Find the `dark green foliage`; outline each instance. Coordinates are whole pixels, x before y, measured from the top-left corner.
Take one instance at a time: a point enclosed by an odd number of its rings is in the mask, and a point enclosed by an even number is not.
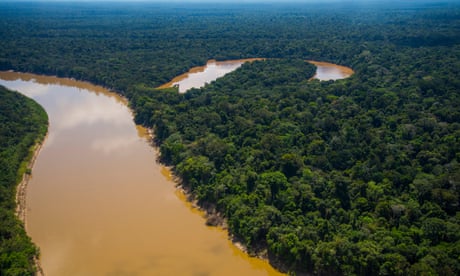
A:
[[[12,92],[0,86],[0,275],[33,275],[36,269],[34,265],[33,259],[38,256],[38,249],[34,246],[24,230],[23,225],[14,214],[15,206],[16,208],[15,198],[16,186],[22,177],[24,170],[25,163],[31,158],[31,149],[39,140],[43,138],[47,130],[47,116],[44,110],[40,106],[30,99],[16,92]]]
[[[460,173],[460,82],[459,5],[453,2],[430,4],[421,1],[383,4],[318,5],[214,6],[138,5],[114,4],[109,8],[101,4],[14,5],[5,3],[0,10],[0,68],[74,77],[111,87],[127,96],[136,116],[136,122],[153,128],[163,162],[170,164],[202,204],[213,204],[227,219],[230,232],[242,240],[251,253],[266,252],[275,265],[289,272],[307,272],[323,275],[433,275],[458,275],[460,271],[459,201]],[[263,57],[272,59],[250,63],[203,88],[180,94],[174,89],[160,91],[153,88],[196,65],[204,64],[208,58],[231,59],[244,57]],[[315,67],[303,61],[309,59],[329,61],[350,66],[356,71],[351,78],[334,82],[309,81]]]
[[[293,271],[313,271],[318,274],[405,275],[422,267],[437,274],[455,274],[459,268],[457,256],[459,237],[455,231],[460,230],[458,218],[459,185],[458,140],[459,124],[446,122],[432,114],[444,108],[453,109],[460,103],[454,87],[446,87],[442,96],[438,96],[432,101],[444,101],[443,105],[423,109],[426,98],[419,96],[422,92],[416,88],[410,98],[404,92],[416,84],[395,82],[386,88],[372,88],[359,72],[348,80],[322,83],[308,80],[312,73],[307,62],[283,59],[262,61],[251,63],[201,89],[195,89],[183,95],[160,92],[152,93],[138,90],[138,97],[133,100],[134,107],[148,103],[156,108],[139,115],[150,117],[148,124],[154,125],[164,161],[177,167],[175,171],[192,190],[202,203],[215,203],[220,211],[227,217],[230,231],[237,236],[252,250],[268,249],[268,253],[283,263],[285,269]],[[433,248],[444,248],[442,260],[453,263],[443,264],[434,256],[429,255]],[[399,106],[393,110],[386,110],[392,101]],[[437,262],[429,264],[423,261],[429,256]],[[286,80],[277,82],[279,71]],[[403,58],[407,53],[401,52],[394,55]],[[442,69],[433,67],[430,74]]]

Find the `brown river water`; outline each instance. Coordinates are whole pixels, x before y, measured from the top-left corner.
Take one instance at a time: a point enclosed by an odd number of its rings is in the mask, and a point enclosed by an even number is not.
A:
[[[207,83],[209,83],[226,74],[235,70],[240,67],[243,63],[247,62],[251,62],[257,60],[264,60],[261,58],[252,58],[250,59],[246,59],[223,61],[209,60],[205,66],[194,67],[187,72],[174,78],[174,79],[167,83],[162,85],[157,88],[166,88],[175,86],[179,86],[178,87],[180,93],[184,93],[191,88],[196,88],[204,86]]]
[[[168,176],[167,170],[156,162],[157,152],[150,144],[147,130],[133,124],[133,116],[126,104],[126,100],[100,87],[78,81],[10,72],[0,72],[0,84],[29,96],[42,105],[49,115],[50,124],[48,136],[32,170],[32,177],[27,186],[27,231],[41,251],[41,264],[45,274],[50,276],[59,275],[280,275],[266,261],[248,256],[229,241],[227,232],[218,228],[205,226],[205,220],[202,213],[192,207]]]
[[[344,66],[326,62],[314,61],[309,60],[308,62],[317,66],[317,70],[315,75],[312,77],[321,81],[333,80],[337,80],[347,78],[351,76],[354,72],[351,68]]]
[[[166,88],[176,86],[178,87],[180,93],[184,93],[191,88],[203,87],[207,83],[209,83],[226,74],[235,70],[240,67],[243,63],[258,60],[263,60],[263,58],[254,58],[250,59],[246,59],[222,61],[209,60],[205,66],[194,67],[187,72],[174,78],[169,82],[157,88]],[[322,81],[343,79],[351,76],[354,72],[351,68],[326,62],[308,60],[308,62],[317,66],[317,70],[313,78]]]
[[[229,241],[227,232],[218,228],[205,226],[204,214],[191,206],[171,179],[167,169],[156,162],[157,152],[150,144],[150,137],[147,130],[133,123],[133,117],[125,99],[98,86],[73,80],[10,72],[0,72],[0,84],[33,98],[45,108],[50,118],[49,134],[33,168],[32,177],[27,187],[26,207],[27,211],[27,231],[41,251],[41,265],[46,275],[280,275],[266,261],[248,256]],[[244,63],[257,59],[247,59],[221,62],[209,61],[205,66],[193,68],[187,73],[177,77],[160,88],[178,85],[181,94],[193,87],[200,87],[240,67]],[[354,72],[350,68],[329,63],[309,61],[318,67],[315,78],[321,80],[334,80],[348,77]]]

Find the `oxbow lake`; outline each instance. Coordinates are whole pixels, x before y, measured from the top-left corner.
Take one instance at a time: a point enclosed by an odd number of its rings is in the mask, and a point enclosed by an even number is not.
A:
[[[253,58],[251,59],[246,59],[222,61],[209,60],[206,65],[192,68],[188,72],[176,77],[169,82],[159,87],[160,88],[165,88],[177,86],[180,93],[185,93],[188,89],[202,87],[207,83],[209,83],[237,69],[246,62],[251,62],[257,60],[264,60],[261,58]],[[317,66],[317,71],[313,78],[321,81],[336,80],[347,78],[351,76],[354,72],[351,68],[326,62],[312,61],[306,61]]]

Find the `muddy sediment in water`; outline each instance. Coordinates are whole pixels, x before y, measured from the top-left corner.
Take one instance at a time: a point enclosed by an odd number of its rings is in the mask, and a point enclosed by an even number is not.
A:
[[[172,273],[177,274],[210,273],[214,275],[233,275],[237,273],[256,275],[279,275],[267,262],[247,255],[243,246],[237,241],[229,239],[224,220],[212,207],[200,209],[185,190],[176,187],[180,182],[172,177],[169,170],[156,162],[157,151],[151,147],[151,132],[142,127],[134,125],[131,112],[127,107],[126,99],[102,87],[74,80],[11,72],[0,72],[0,83],[33,98],[46,108],[50,118],[50,130],[44,145],[37,148],[31,164],[36,164],[32,175],[26,175],[17,192],[18,216],[29,226],[28,233],[41,249],[43,268],[46,275],[78,274],[135,273],[142,275]],[[242,60],[218,62],[211,59],[206,66],[194,68],[161,87],[179,86],[190,77],[196,79],[180,91],[184,92],[191,87],[199,87],[238,68],[243,63],[261,59]],[[335,80],[349,77],[354,73],[351,68],[324,62],[308,61],[318,67],[315,77],[320,80]]]
[[[180,94],[184,92],[191,88],[198,88],[203,86],[207,83],[209,83],[224,75],[233,71],[240,67],[243,64],[247,62],[252,62],[258,60],[263,60],[263,58],[250,58],[248,59],[244,59],[223,61],[209,60],[206,65],[191,68],[189,71],[174,78],[169,82],[162,85],[158,87],[160,89],[178,86]]]
[[[251,257],[239,250],[228,238],[228,233],[223,229],[206,226],[202,213],[188,204],[185,195],[176,187],[177,183],[166,177],[165,168],[156,162],[157,152],[151,145],[149,131],[134,124],[132,114],[126,105],[125,99],[100,87],[72,80],[9,72],[2,72],[0,76],[0,84],[31,97],[44,107],[49,116],[50,125],[48,135],[32,170],[32,176],[26,189],[27,231],[33,241],[40,247],[42,267],[46,275],[96,275],[119,274],[156,275],[280,275],[265,261]]]
[[[308,60],[307,62],[311,63],[317,67],[317,70],[315,74],[312,78],[313,79],[317,79],[321,81],[334,80],[342,79],[347,78],[354,74],[354,72],[351,68],[344,66],[326,62]]]
[[[266,58],[253,58],[247,59],[221,61],[209,60],[206,65],[191,68],[188,72],[180,75],[174,78],[169,82],[157,87],[161,89],[173,87],[178,87],[179,93],[184,93],[189,89],[202,87],[207,83],[209,83],[224,75],[233,71],[240,67],[244,63],[259,60],[263,60]],[[318,68],[312,79],[317,79],[321,81],[344,79],[350,77],[354,72],[351,68],[344,66],[326,62],[308,60],[306,61],[314,65]]]

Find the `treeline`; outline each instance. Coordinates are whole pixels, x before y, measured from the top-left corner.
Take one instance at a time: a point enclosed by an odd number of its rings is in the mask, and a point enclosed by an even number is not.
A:
[[[354,65],[357,56],[383,44],[388,45],[417,47],[458,45],[459,40],[456,30],[448,24],[440,24],[440,21],[455,21],[455,9],[446,15],[449,5],[441,4],[433,6],[414,3],[410,5],[394,2],[390,5],[376,3],[366,6],[352,4],[343,6],[328,4],[290,5],[286,4],[256,5],[155,4],[97,3],[88,4],[74,3],[7,3],[1,3],[0,32],[1,37],[0,70],[16,70],[81,79],[105,86],[124,94],[128,92],[133,85],[142,84],[148,87],[156,87],[187,71],[192,67],[205,64],[208,59],[220,60],[255,57],[276,58],[301,58],[335,62],[344,65]]]
[[[458,208],[460,172],[459,157],[460,113],[456,110],[459,84],[440,85],[438,92],[428,91],[425,82],[420,80],[410,85],[414,90],[409,94],[399,81],[387,89],[370,86],[357,76],[345,81],[329,82],[307,81],[310,76],[305,62],[289,60],[268,60],[249,64],[202,89],[193,89],[185,94],[138,89],[132,101],[138,123],[154,127],[163,162],[174,166],[174,171],[205,207],[211,202],[228,221],[229,230],[255,254],[265,254],[286,271],[314,272],[318,274],[397,275],[417,275],[424,274],[455,275],[460,270],[458,257],[460,242]]]
[[[107,86],[127,96],[136,116],[136,122],[153,128],[163,162],[173,165],[175,172],[203,205],[212,206],[227,219],[229,231],[246,245],[251,253],[267,255],[275,266],[291,273],[306,272],[322,275],[434,275],[458,275],[460,271],[460,219],[459,215],[460,155],[460,107],[459,93],[460,43],[458,34],[460,7],[455,3],[393,3],[389,4],[309,5],[178,5],[124,4],[0,4],[0,68],[72,77]],[[209,58],[228,59],[246,57],[273,58],[251,63],[201,89],[193,89],[185,94],[178,94],[176,89],[158,90],[154,88],[196,65],[203,65]],[[356,71],[351,78],[334,82],[309,81],[315,67],[303,61],[308,59],[328,61],[350,66]]]
[[[38,257],[39,251],[31,241],[24,230],[23,223],[19,221],[15,214],[16,204],[15,200],[17,184],[21,181],[24,173],[29,173],[27,170],[27,165],[33,154],[33,146],[42,139],[46,133],[47,129],[48,119],[46,112],[36,103],[32,100],[16,92],[10,91],[0,85],[0,275],[34,275],[36,271],[34,259]]]

